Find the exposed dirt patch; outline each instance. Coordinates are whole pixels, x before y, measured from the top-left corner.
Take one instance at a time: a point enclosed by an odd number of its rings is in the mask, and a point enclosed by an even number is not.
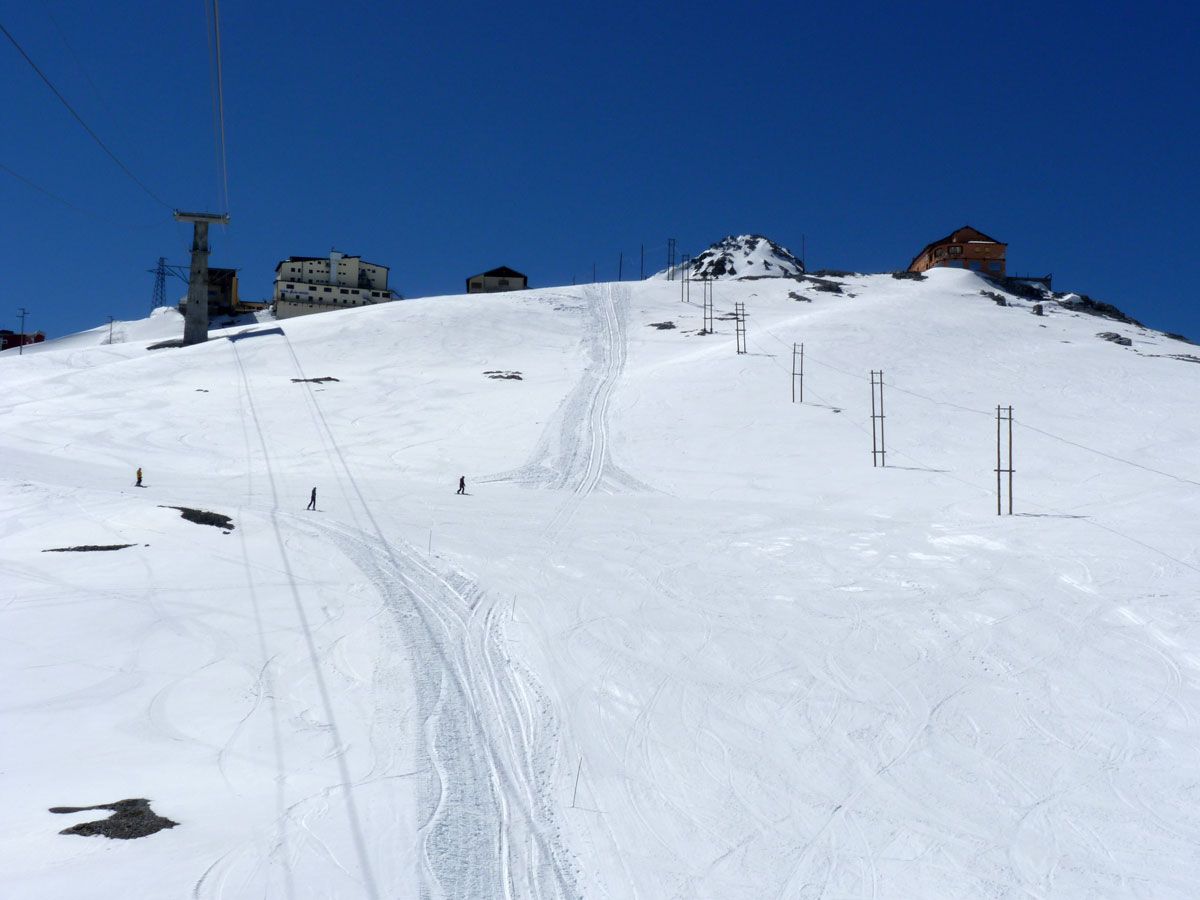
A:
[[[676,328],[674,321],[665,321],[663,322],[649,323],[647,327],[652,327],[661,330],[672,330]]]
[[[482,373],[490,379],[512,380],[523,380],[522,373],[518,371],[500,370],[489,370]]]
[[[813,302],[813,298],[805,296],[795,291],[789,291],[788,296],[791,300],[802,302]]]
[[[202,510],[176,506],[160,505],[160,508],[168,508],[178,510],[185,520],[198,524],[207,525],[230,531],[235,527],[230,517],[224,515]]]
[[[294,383],[304,383],[302,382],[315,383],[338,382],[341,380],[331,376],[321,376],[323,377],[309,378],[295,378],[289,379]]]
[[[148,836],[164,829],[176,827],[179,823],[158,815],[151,810],[147,799],[127,799],[110,804],[82,807],[52,807],[49,812],[59,814],[68,814],[96,810],[108,810],[114,812],[109,818],[79,824],[63,830],[59,834],[72,834],[84,836],[100,835],[113,839],[129,840]]]
[[[82,552],[113,551],[135,546],[135,544],[117,544],[115,545],[82,545],[73,547],[59,548],[51,548],[43,550],[42,552]]]

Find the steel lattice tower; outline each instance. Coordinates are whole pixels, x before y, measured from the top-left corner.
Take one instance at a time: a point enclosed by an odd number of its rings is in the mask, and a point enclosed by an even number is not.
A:
[[[152,302],[152,310],[166,305],[165,292],[166,266],[165,257],[159,257],[157,266],[155,270],[150,270],[155,273],[155,279]]]

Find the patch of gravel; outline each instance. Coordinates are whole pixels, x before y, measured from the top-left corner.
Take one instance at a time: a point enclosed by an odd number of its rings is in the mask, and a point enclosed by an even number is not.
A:
[[[48,812],[59,814],[68,814],[96,810],[108,810],[114,813],[108,818],[79,824],[63,830],[58,833],[85,836],[99,835],[113,839],[127,840],[145,837],[164,829],[176,827],[179,823],[156,814],[150,808],[148,799],[124,799],[111,804],[81,807],[51,807]]]
[[[113,551],[135,546],[135,544],[128,544],[104,545],[82,545],[73,547],[57,548],[51,548],[43,550],[42,552],[84,552]]]
[[[211,526],[232,531],[235,527],[230,517],[212,512],[184,507],[160,505],[160,508],[166,508],[178,510],[184,519],[193,523]]]

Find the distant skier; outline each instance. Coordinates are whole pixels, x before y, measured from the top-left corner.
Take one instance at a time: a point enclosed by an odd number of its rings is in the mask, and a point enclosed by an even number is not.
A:
[[[466,491],[465,476],[460,476],[458,487],[456,494],[459,495],[465,495]]]
[[[310,500],[306,509],[316,511],[317,495],[317,488],[313,487],[311,491]]]
[[[140,466],[136,471],[136,481],[135,486],[142,487],[143,485],[143,471]]]

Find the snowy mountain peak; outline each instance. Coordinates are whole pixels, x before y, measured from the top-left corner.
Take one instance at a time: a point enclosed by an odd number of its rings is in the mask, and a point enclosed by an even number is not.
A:
[[[715,243],[691,260],[690,267],[692,278],[737,279],[748,277],[788,277],[804,273],[804,264],[787,249],[763,235],[730,235]]]

